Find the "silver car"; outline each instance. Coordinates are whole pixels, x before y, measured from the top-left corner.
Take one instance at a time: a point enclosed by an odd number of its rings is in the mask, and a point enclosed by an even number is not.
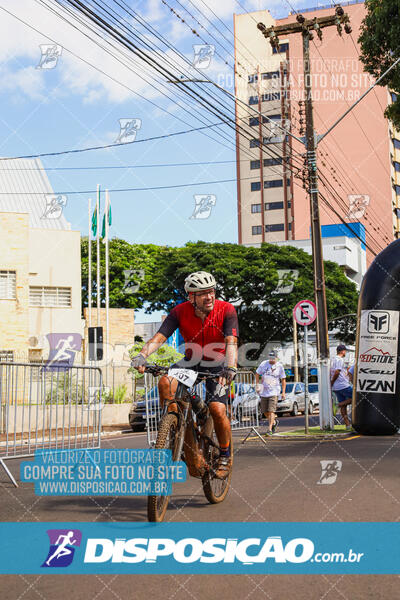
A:
[[[255,417],[258,412],[261,417],[260,408],[260,396],[256,393],[254,385],[244,383],[235,384],[235,397],[232,404],[232,417],[240,422],[245,418]]]
[[[276,413],[280,414],[288,412],[293,416],[297,416],[300,412],[305,413],[305,387],[303,382],[291,382],[286,384],[285,399],[283,400],[281,395],[279,396],[277,406]],[[314,410],[314,403],[310,394],[309,399],[309,414],[313,414]]]

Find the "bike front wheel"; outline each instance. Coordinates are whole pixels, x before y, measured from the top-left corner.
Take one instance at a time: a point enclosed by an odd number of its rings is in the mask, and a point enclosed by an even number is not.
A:
[[[232,475],[233,455],[233,450],[232,435],[231,433],[230,442],[231,468],[227,477],[223,479],[216,477],[216,473],[218,466],[218,462],[220,454],[218,441],[214,429],[210,438],[215,445],[206,440],[204,443],[204,456],[209,467],[202,477],[202,485],[205,496],[210,503],[214,504],[222,502],[225,498],[229,490]]]
[[[175,414],[169,413],[164,416],[161,420],[155,446],[155,449],[171,449],[173,460],[177,460],[176,453],[176,449],[178,445],[178,419]],[[148,520],[151,522],[162,522],[164,518],[168,505],[170,496],[161,496],[149,496],[147,509],[148,515]]]

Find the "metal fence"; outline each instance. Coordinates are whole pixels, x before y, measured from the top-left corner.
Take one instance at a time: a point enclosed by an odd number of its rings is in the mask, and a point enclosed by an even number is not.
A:
[[[6,459],[31,456],[36,450],[48,448],[59,449],[87,449],[100,447],[102,397],[102,371],[98,368],[79,366],[67,367],[44,365],[38,365],[34,363],[7,363],[0,363],[0,463],[16,486],[16,482],[5,463]]]
[[[227,408],[227,414],[231,421],[231,427],[233,431],[255,428],[259,427],[260,408],[259,401],[259,397],[256,393],[255,386],[255,376],[253,372],[249,371],[238,371],[236,378],[230,393]],[[159,398],[158,385],[158,377],[145,373],[145,390],[146,412],[147,436],[149,446],[155,445],[158,431],[158,425],[161,418],[162,409]],[[200,395],[201,398],[205,399],[205,383],[199,383],[195,388],[196,393]]]

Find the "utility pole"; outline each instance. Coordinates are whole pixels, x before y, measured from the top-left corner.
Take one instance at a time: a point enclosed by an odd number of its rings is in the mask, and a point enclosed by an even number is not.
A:
[[[306,137],[302,139],[306,149],[306,156],[310,202],[311,234],[315,301],[317,309],[317,318],[316,322],[318,359],[319,363],[320,425],[321,429],[333,429],[333,417],[331,403],[329,367],[329,350],[328,327],[321,231],[319,209],[318,177],[317,168],[317,150],[318,138],[314,129],[309,45],[315,32],[322,41],[322,29],[327,27],[336,26],[339,34],[342,35],[343,26],[346,33],[351,33],[348,16],[341,6],[336,6],[335,15],[306,20],[303,15],[298,14],[294,23],[281,26],[266,28],[263,23],[258,23],[257,27],[270,42],[273,48],[279,49],[279,36],[286,36],[297,33],[301,33],[303,38],[303,56],[305,99]]]

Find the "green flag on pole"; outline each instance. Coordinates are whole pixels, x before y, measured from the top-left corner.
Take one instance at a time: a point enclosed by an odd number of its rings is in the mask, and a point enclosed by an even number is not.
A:
[[[106,233],[106,225],[105,216],[106,218],[105,212],[103,216],[102,227],[102,231],[101,235],[104,240]],[[111,226],[112,222],[112,214],[111,209],[111,205],[110,203],[108,210],[108,225]]]
[[[91,224],[91,229],[93,237],[96,237],[97,231],[97,206],[93,212]]]

